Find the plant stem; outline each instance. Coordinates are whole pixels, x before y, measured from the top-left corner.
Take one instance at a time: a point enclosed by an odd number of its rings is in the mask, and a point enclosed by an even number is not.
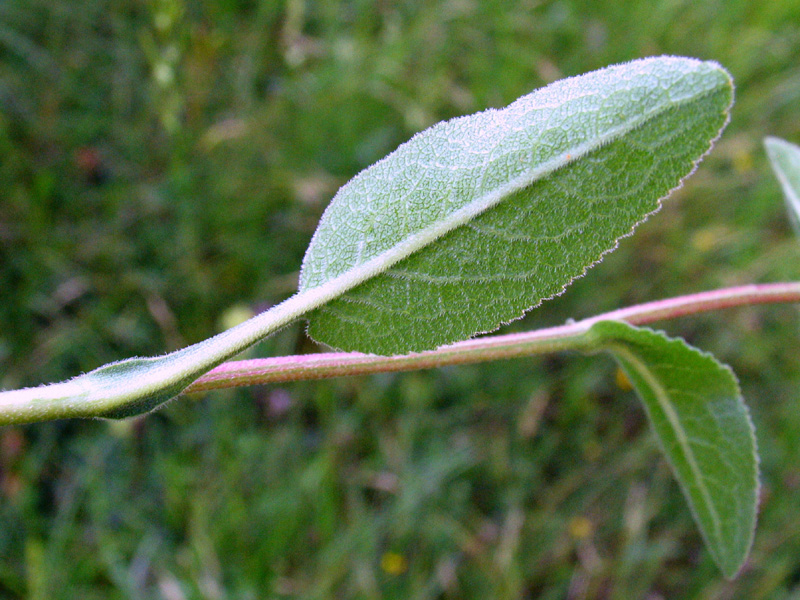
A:
[[[319,379],[350,375],[361,375],[387,372],[406,371],[529,356],[565,350],[580,350],[585,346],[584,336],[593,324],[605,320],[616,320],[638,325],[732,307],[759,304],[800,302],[800,282],[748,285],[688,295],[632,306],[563,325],[529,332],[479,338],[453,344],[428,352],[390,357],[350,353],[328,353],[246,360],[224,363],[202,376],[188,387],[184,393],[191,393],[217,389],[269,383]]]

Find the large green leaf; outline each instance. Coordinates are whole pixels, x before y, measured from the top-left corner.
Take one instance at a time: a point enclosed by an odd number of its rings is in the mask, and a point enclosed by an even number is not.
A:
[[[769,137],[765,139],[765,146],[773,169],[782,187],[790,218],[797,233],[800,234],[800,147],[779,138]]]
[[[728,367],[679,339],[671,339],[660,333],[619,322],[606,321],[595,324],[587,335],[595,346],[612,353],[632,383],[643,403],[659,442],[678,480],[709,550],[726,577],[732,578],[739,571],[751,547],[756,520],[758,489],[758,464],[754,429],[734,375]]]
[[[559,82],[522,98],[508,107],[450,121],[422,132],[342,188],[323,217],[305,258],[299,294],[223,334],[162,357],[131,359],[108,365],[61,384],[0,393],[0,423],[77,416],[126,417],[150,410],[176,396],[197,377],[294,320],[311,313],[311,334],[332,346],[377,353],[394,353],[427,349],[495,328],[562,290],[642,221],[692,170],[725,125],[732,100],[732,84],[728,73],[715,63],[684,58],[666,57],[635,61]]]
[[[631,233],[692,170],[725,125],[733,96],[730,76],[715,63],[670,57],[641,60],[561,81],[522,98],[503,110],[493,110],[441,123],[420,134],[343,187],[325,213],[304,259],[300,288],[304,293],[344,276],[364,282],[312,313],[308,332],[314,339],[339,348],[381,354],[424,350],[494,329],[555,295]]]

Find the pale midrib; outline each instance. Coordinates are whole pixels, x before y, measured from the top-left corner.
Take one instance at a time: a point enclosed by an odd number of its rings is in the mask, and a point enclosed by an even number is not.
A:
[[[719,91],[717,87],[678,102],[667,103],[649,112],[631,119],[622,125],[609,129],[606,133],[564,151],[559,155],[490,192],[479,197],[463,207],[406,239],[375,257],[320,285],[306,290],[287,300],[284,305],[304,297],[307,304],[294,314],[296,318],[343,294],[358,285],[387,270],[405,258],[427,246],[447,233],[467,224],[477,216],[500,203],[503,199],[572,162],[640,127],[669,110],[696,102]],[[272,311],[253,318],[265,317]],[[262,329],[262,336],[267,333]]]
[[[722,547],[722,529],[719,515],[713,503],[711,494],[706,485],[702,475],[702,471],[698,464],[691,448],[689,440],[677,414],[669,399],[669,395],[647,366],[625,347],[615,345],[614,350],[633,366],[654,392],[657,401],[674,431],[679,445],[694,477],[695,481],[707,510],[711,517],[717,544],[716,547]]]
[[[405,258],[427,246],[447,233],[467,224],[480,214],[497,205],[505,198],[605,145],[617,140],[640,127],[669,110],[696,102],[719,91],[717,87],[679,102],[669,102],[649,112],[631,119],[624,124],[610,129],[605,133],[574,147],[565,150],[559,155],[522,174],[518,177],[486,194],[480,196],[471,202],[442,219],[414,234],[373,258],[318,286],[304,290],[301,294],[318,290],[327,296],[321,289],[331,285],[345,291],[385,271]]]
[[[679,101],[667,102],[604,133],[571,148],[490,192],[479,197],[450,215],[402,241],[383,253],[318,286],[298,293],[271,309],[211,338],[169,354],[144,360],[152,362],[128,376],[121,376],[112,389],[91,380],[92,372],[58,384],[0,393],[0,410],[13,412],[30,410],[31,403],[43,402],[50,405],[69,402],[76,414],[87,415],[86,406],[91,405],[99,414],[130,404],[185,381],[187,385],[195,378],[295,320],[377,275],[451,231],[468,223],[478,215],[499,204],[504,198],[638,128],[667,111],[699,101],[719,91],[718,86]],[[75,391],[80,386],[81,394],[62,395],[53,389]]]

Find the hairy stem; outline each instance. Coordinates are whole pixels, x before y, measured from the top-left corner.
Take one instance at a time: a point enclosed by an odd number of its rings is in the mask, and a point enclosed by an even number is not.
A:
[[[422,353],[388,357],[353,353],[328,353],[236,361],[223,364],[202,376],[187,388],[184,393],[191,393],[217,389],[269,383],[329,378],[348,375],[361,375],[385,372],[406,371],[529,356],[565,350],[581,350],[584,344],[583,336],[594,323],[605,320],[616,320],[638,325],[737,306],[776,303],[800,302],[800,282],[748,285],[682,296],[624,308],[560,326],[529,332],[479,338],[457,343]]]

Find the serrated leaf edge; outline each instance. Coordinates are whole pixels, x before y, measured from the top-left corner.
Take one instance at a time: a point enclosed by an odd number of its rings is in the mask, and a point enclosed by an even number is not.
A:
[[[476,217],[500,203],[505,197],[530,185],[540,178],[556,171],[601,147],[644,125],[650,119],[664,111],[695,102],[717,92],[719,88],[713,88],[704,93],[691,96],[680,102],[676,102],[652,111],[611,130],[605,135],[570,149],[536,169],[493,191],[480,197],[433,225],[413,235],[372,259],[318,286],[302,290],[303,267],[300,274],[300,296],[317,290],[324,293],[324,299],[315,302],[310,310],[320,306],[390,268],[415,252],[424,248],[447,233],[467,224]],[[724,110],[725,119],[715,136],[709,140],[707,148],[693,161],[691,167],[677,184],[656,200],[656,208],[634,223],[628,232],[619,236],[611,247],[601,253],[596,260],[586,265],[581,272],[565,282],[557,292],[540,300],[513,318],[499,323],[494,327],[473,332],[472,337],[493,332],[523,316],[543,303],[562,295],[574,281],[583,277],[593,267],[602,262],[606,255],[617,249],[621,240],[633,235],[637,227],[661,210],[664,200],[681,188],[686,180],[695,172],[702,161],[711,151],[730,121],[735,94],[734,82],[729,72],[716,61],[702,61],[706,64],[713,66],[726,76],[731,93],[730,101]],[[309,331],[309,323],[306,327],[306,335],[316,342],[336,350],[342,350],[336,346],[317,340]],[[318,226],[309,245],[309,250],[314,244],[320,229]],[[366,169],[354,177],[353,181],[368,174]],[[403,145],[413,142],[424,131],[415,135]],[[374,164],[379,164],[388,159],[389,155]]]

